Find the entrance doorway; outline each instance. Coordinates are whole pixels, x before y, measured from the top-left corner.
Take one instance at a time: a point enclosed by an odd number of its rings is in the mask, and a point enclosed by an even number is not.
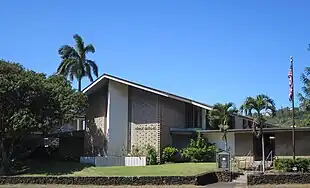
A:
[[[271,151],[273,152],[272,156],[276,155],[275,154],[275,134],[273,133],[263,133],[264,137],[265,155],[265,159]],[[262,146],[261,141],[262,139],[261,135],[258,139],[257,137],[253,135],[253,156],[255,161],[261,161],[262,159]],[[268,159],[269,160],[271,160],[270,156]]]

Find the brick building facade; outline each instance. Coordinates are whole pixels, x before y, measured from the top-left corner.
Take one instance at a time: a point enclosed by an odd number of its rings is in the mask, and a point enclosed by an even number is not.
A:
[[[159,155],[165,146],[174,146],[180,148],[186,147],[194,134],[198,129],[211,142],[215,143],[219,148],[223,149],[222,133],[217,130],[213,130],[209,125],[207,116],[208,112],[212,107],[208,105],[135,83],[105,74],[82,91],[88,96],[90,106],[87,113],[86,134],[84,145],[85,155],[89,156],[94,155],[113,155],[115,156],[126,155],[131,152],[135,148],[142,149],[149,145],[154,147]],[[252,156],[259,155],[260,148],[250,129],[251,123],[251,118],[237,115],[232,117],[230,128],[228,135],[228,143],[231,154],[237,157],[246,156],[252,151]],[[266,145],[278,155],[286,155],[290,153],[290,130],[283,130],[279,129],[275,130],[269,129],[276,141],[267,140]],[[303,144],[310,136],[309,128],[307,131],[298,131],[296,145],[301,144],[296,148],[296,152],[301,155],[310,155],[310,150],[307,144]]]

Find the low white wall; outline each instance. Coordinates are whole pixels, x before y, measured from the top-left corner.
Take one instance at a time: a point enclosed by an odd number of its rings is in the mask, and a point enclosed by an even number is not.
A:
[[[106,157],[102,156],[104,157],[80,157],[80,161],[81,163],[92,164],[96,166],[146,166],[146,157],[120,157],[108,156]]]
[[[146,166],[146,157],[125,157],[125,166]]]
[[[125,166],[125,161],[123,157],[95,157],[95,166]]]
[[[225,143],[222,138],[223,137],[223,133],[221,132],[218,132],[214,133],[207,133],[203,135],[208,139],[209,142],[213,143],[220,149],[225,149]],[[235,134],[232,132],[228,132],[227,135],[228,148],[230,149],[229,151],[233,156],[235,153]]]
[[[80,163],[91,164],[93,164],[94,166],[95,162],[95,157],[80,157]]]

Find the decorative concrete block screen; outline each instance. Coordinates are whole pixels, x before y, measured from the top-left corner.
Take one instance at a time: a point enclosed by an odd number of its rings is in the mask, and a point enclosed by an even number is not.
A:
[[[80,157],[80,162],[82,163],[91,164],[97,166],[146,166],[146,157],[121,157],[107,156],[105,157]]]
[[[140,151],[145,149],[148,145],[152,146],[157,150],[159,150],[160,134],[160,126],[156,123],[154,124],[143,124],[139,125],[131,124],[131,150],[133,150],[133,146],[138,148]]]

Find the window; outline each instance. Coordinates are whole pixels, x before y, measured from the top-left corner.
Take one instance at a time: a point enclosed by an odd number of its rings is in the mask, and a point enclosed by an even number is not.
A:
[[[246,121],[247,120],[243,119],[242,128],[246,128]]]
[[[207,109],[206,112],[205,117],[202,118],[205,118],[206,128],[207,130],[210,129],[210,124],[208,116],[209,112]]]
[[[186,104],[185,111],[185,117],[186,127],[189,128],[201,128],[202,126],[202,109],[196,106],[190,104]]]
[[[234,129],[235,127],[235,116],[230,116],[229,124],[229,128],[230,128]]]

